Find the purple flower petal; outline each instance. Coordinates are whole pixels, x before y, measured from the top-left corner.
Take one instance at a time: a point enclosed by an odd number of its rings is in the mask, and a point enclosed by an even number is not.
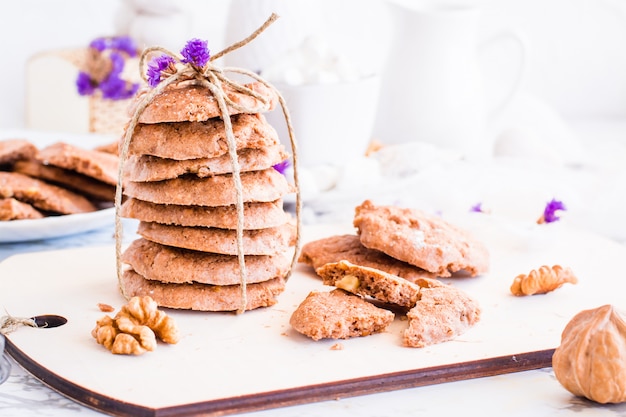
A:
[[[127,36],[118,36],[120,37],[115,37],[111,39],[110,47],[121,52],[125,52],[129,56],[134,58],[137,54],[137,46],[134,40]]]
[[[125,60],[124,58],[120,53],[116,52],[112,52],[110,55],[110,59],[112,63],[112,68],[110,74],[113,75],[119,76],[122,72],[124,68],[125,64]]]
[[[89,47],[93,48],[101,52],[105,50],[107,47],[108,43],[106,39],[101,37],[102,38],[97,38],[92,41],[89,45]]]
[[[122,79],[118,75],[112,74],[99,85],[100,89],[102,93],[102,97],[106,99],[119,100],[131,98],[136,92],[139,87],[137,83],[130,83]]]
[[[289,160],[285,160],[273,166],[274,170],[275,169],[282,174],[285,175],[286,170],[291,166]]]
[[[207,42],[199,39],[195,38],[188,41],[184,48],[181,51],[181,55],[185,58],[181,61],[184,63],[190,63],[198,67],[204,67],[210,59],[210,54],[209,50],[207,46]]]
[[[84,96],[93,94],[96,86],[95,82],[91,78],[86,72],[80,71],[77,76],[76,83],[77,89],[79,94]]]
[[[479,202],[470,208],[470,212],[483,212],[482,205],[483,204]]]
[[[539,219],[538,223],[551,223],[559,220],[560,218],[555,213],[560,210],[565,212],[566,208],[563,202],[553,199],[547,203],[543,213],[543,216]]]
[[[162,55],[152,59],[148,64],[147,73],[146,71],[147,80],[149,85],[154,88],[160,83],[162,71],[170,67],[173,67],[175,63],[174,59],[168,55]]]

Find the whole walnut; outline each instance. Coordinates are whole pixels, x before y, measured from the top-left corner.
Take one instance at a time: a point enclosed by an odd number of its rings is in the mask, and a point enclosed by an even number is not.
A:
[[[626,322],[623,316],[611,305],[606,305],[593,309],[581,311],[568,323],[562,333],[561,345],[556,349],[552,359],[553,370],[558,381],[569,391],[574,395],[583,397],[599,403],[618,403],[626,401]]]

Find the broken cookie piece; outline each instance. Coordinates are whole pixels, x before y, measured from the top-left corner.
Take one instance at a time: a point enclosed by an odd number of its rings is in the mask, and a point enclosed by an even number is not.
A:
[[[339,289],[328,292],[312,291],[293,313],[290,319],[290,324],[296,331],[317,341],[324,338],[337,339],[343,339],[366,336],[384,331],[387,326],[394,320],[394,313],[375,306],[358,296]]]
[[[461,290],[449,285],[443,285],[435,287],[421,287],[419,300],[416,304],[407,314],[409,326],[403,333],[403,344],[408,347],[423,347],[451,340],[462,334],[468,329],[479,321],[481,311],[478,303]]]
[[[400,306],[408,309],[413,307],[419,299],[420,286],[394,275],[372,268],[356,265],[344,260],[339,262],[326,264],[315,271],[322,277],[324,285],[331,285],[362,296],[369,296],[383,302]]]
[[[368,296],[385,303],[399,306],[407,310],[408,327],[403,333],[403,345],[410,347],[422,347],[451,340],[463,333],[480,319],[480,308],[478,303],[460,289],[433,279],[423,278],[413,283],[396,276],[375,269],[352,264],[346,261],[341,261],[336,263],[327,264],[317,269],[318,274],[322,277],[326,285],[332,285],[350,292],[364,296]]]

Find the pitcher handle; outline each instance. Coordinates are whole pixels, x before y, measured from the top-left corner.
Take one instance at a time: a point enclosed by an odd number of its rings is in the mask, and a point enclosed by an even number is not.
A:
[[[519,50],[519,63],[516,75],[513,82],[505,95],[500,98],[487,114],[489,121],[494,118],[506,108],[507,108],[520,91],[527,71],[528,44],[525,35],[513,29],[505,29],[497,32],[491,35],[479,44],[479,49],[483,49],[487,46],[499,41],[508,40],[512,40],[517,46]]]

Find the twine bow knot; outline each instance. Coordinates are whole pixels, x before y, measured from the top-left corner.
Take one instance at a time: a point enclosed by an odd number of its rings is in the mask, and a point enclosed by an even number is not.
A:
[[[242,313],[246,310],[247,302],[246,280],[247,274],[244,258],[243,239],[244,217],[243,189],[240,176],[240,166],[238,161],[236,145],[230,117],[229,108],[233,109],[240,113],[258,113],[270,110],[271,104],[267,97],[226,77],[225,73],[230,72],[242,74],[260,82],[276,94],[282,109],[289,133],[293,156],[294,182],[296,190],[296,239],[294,253],[290,269],[285,279],[289,277],[297,261],[300,245],[301,213],[302,203],[299,189],[297,149],[290,116],[284,98],[275,88],[255,73],[241,68],[229,67],[222,68],[215,66],[212,62],[252,41],[279,17],[273,13],[262,26],[245,39],[232,45],[209,58],[208,62],[201,66],[191,62],[186,62],[163,47],[153,47],[145,49],[140,58],[139,67],[142,78],[147,81],[144,68],[148,57],[156,52],[160,52],[168,56],[171,63],[166,70],[161,72],[161,79],[158,85],[141,98],[126,128],[121,149],[115,200],[115,228],[117,275],[120,282],[122,277],[121,247],[123,229],[120,216],[122,196],[122,178],[132,136],[142,114],[157,95],[173,84],[191,84],[206,87],[215,99],[218,105],[225,129],[234,186],[236,190],[237,230],[236,240],[240,274],[241,304],[238,313]],[[257,105],[252,107],[234,102],[225,92],[225,86],[229,89],[254,98]]]

